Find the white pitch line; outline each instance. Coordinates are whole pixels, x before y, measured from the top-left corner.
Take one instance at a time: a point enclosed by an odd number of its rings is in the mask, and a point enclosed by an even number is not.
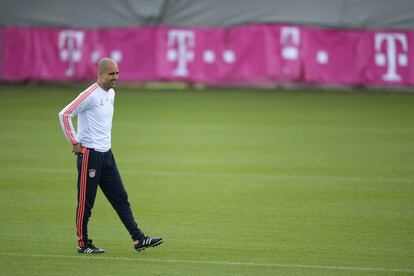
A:
[[[414,183],[414,179],[410,178],[379,178],[347,176],[338,176],[298,175],[286,175],[268,174],[260,173],[262,174],[230,173],[222,173],[200,172],[193,172],[185,171],[181,172],[169,171],[136,171],[124,170],[120,173],[128,175],[153,176],[189,176],[212,177],[246,178],[253,178],[276,179],[284,180],[288,179],[305,180],[349,181],[354,182],[379,182],[402,183]],[[75,168],[72,169],[68,168],[24,168],[20,167],[16,168],[6,168],[2,167],[0,171],[6,171],[26,173],[43,173],[76,174],[77,172]]]
[[[19,257],[46,258],[58,258],[81,259],[89,258],[89,260],[93,259],[102,260],[112,260],[140,262],[172,263],[185,264],[217,265],[228,266],[243,266],[264,267],[287,268],[317,269],[322,270],[336,270],[359,271],[384,272],[414,273],[414,269],[388,268],[380,268],[362,267],[346,266],[324,265],[293,264],[271,263],[234,262],[220,261],[183,260],[173,259],[152,259],[146,258],[146,259],[122,257],[107,257],[99,255],[100,256],[82,255],[76,256],[72,255],[34,254],[10,253],[0,252],[0,256]]]

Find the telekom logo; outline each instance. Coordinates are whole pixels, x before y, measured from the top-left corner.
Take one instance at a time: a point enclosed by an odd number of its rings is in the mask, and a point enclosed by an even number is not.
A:
[[[281,32],[280,41],[281,47],[282,45],[281,52],[282,58],[286,60],[297,60],[299,57],[299,51],[300,37],[300,33],[299,28],[295,27],[282,27]]]
[[[195,37],[195,33],[193,31],[183,30],[172,30],[168,32],[168,41],[167,45],[168,47],[167,56],[167,60],[172,62],[173,61],[177,61],[177,66],[172,75],[183,77],[188,76],[189,72],[187,66],[188,63],[194,60]]]
[[[60,60],[64,62],[68,62],[68,67],[66,71],[65,70],[65,75],[68,77],[74,76],[75,72],[75,63],[77,63],[81,60],[82,56],[81,48],[83,44],[84,40],[84,32],[71,30],[67,30],[59,32],[59,40]]]
[[[376,50],[375,61],[376,65],[381,66],[387,66],[387,71],[382,77],[384,81],[401,81],[401,76],[397,72],[398,65],[404,67],[408,66],[408,44],[406,35],[401,33],[377,33],[375,36],[375,52]],[[398,53],[397,48],[398,44],[401,44],[402,52]],[[383,43],[385,46],[385,53],[382,51]]]

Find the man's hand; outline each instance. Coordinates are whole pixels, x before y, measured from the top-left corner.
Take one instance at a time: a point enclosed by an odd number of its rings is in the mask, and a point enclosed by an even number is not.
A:
[[[79,143],[73,145],[72,153],[74,153],[74,155],[79,155],[81,152],[81,144]]]

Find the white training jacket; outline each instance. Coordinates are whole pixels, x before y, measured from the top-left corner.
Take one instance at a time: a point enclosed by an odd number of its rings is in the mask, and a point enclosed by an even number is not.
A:
[[[69,104],[59,113],[59,117],[62,128],[65,135],[71,144],[75,144],[79,143],[84,147],[90,148],[100,152],[107,152],[111,147],[111,135],[112,121],[114,109],[114,104],[115,92],[112,88],[106,91],[100,87],[97,83],[94,83]],[[77,115],[77,132],[75,132],[72,121],[72,118]]]

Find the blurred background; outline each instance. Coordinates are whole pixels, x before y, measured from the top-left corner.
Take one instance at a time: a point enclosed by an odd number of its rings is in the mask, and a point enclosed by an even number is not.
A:
[[[414,57],[410,54],[414,36],[413,1],[399,0],[391,2],[383,0],[289,1],[215,1],[189,0],[114,1],[19,1],[3,0],[0,15],[0,81],[6,82],[62,81],[66,82],[95,79],[95,65],[101,57],[110,56],[118,62],[122,71],[121,80],[137,83],[166,82],[176,82],[194,85],[274,87],[294,87],[298,85],[314,85],[354,87],[403,87],[408,88],[414,84]]]

